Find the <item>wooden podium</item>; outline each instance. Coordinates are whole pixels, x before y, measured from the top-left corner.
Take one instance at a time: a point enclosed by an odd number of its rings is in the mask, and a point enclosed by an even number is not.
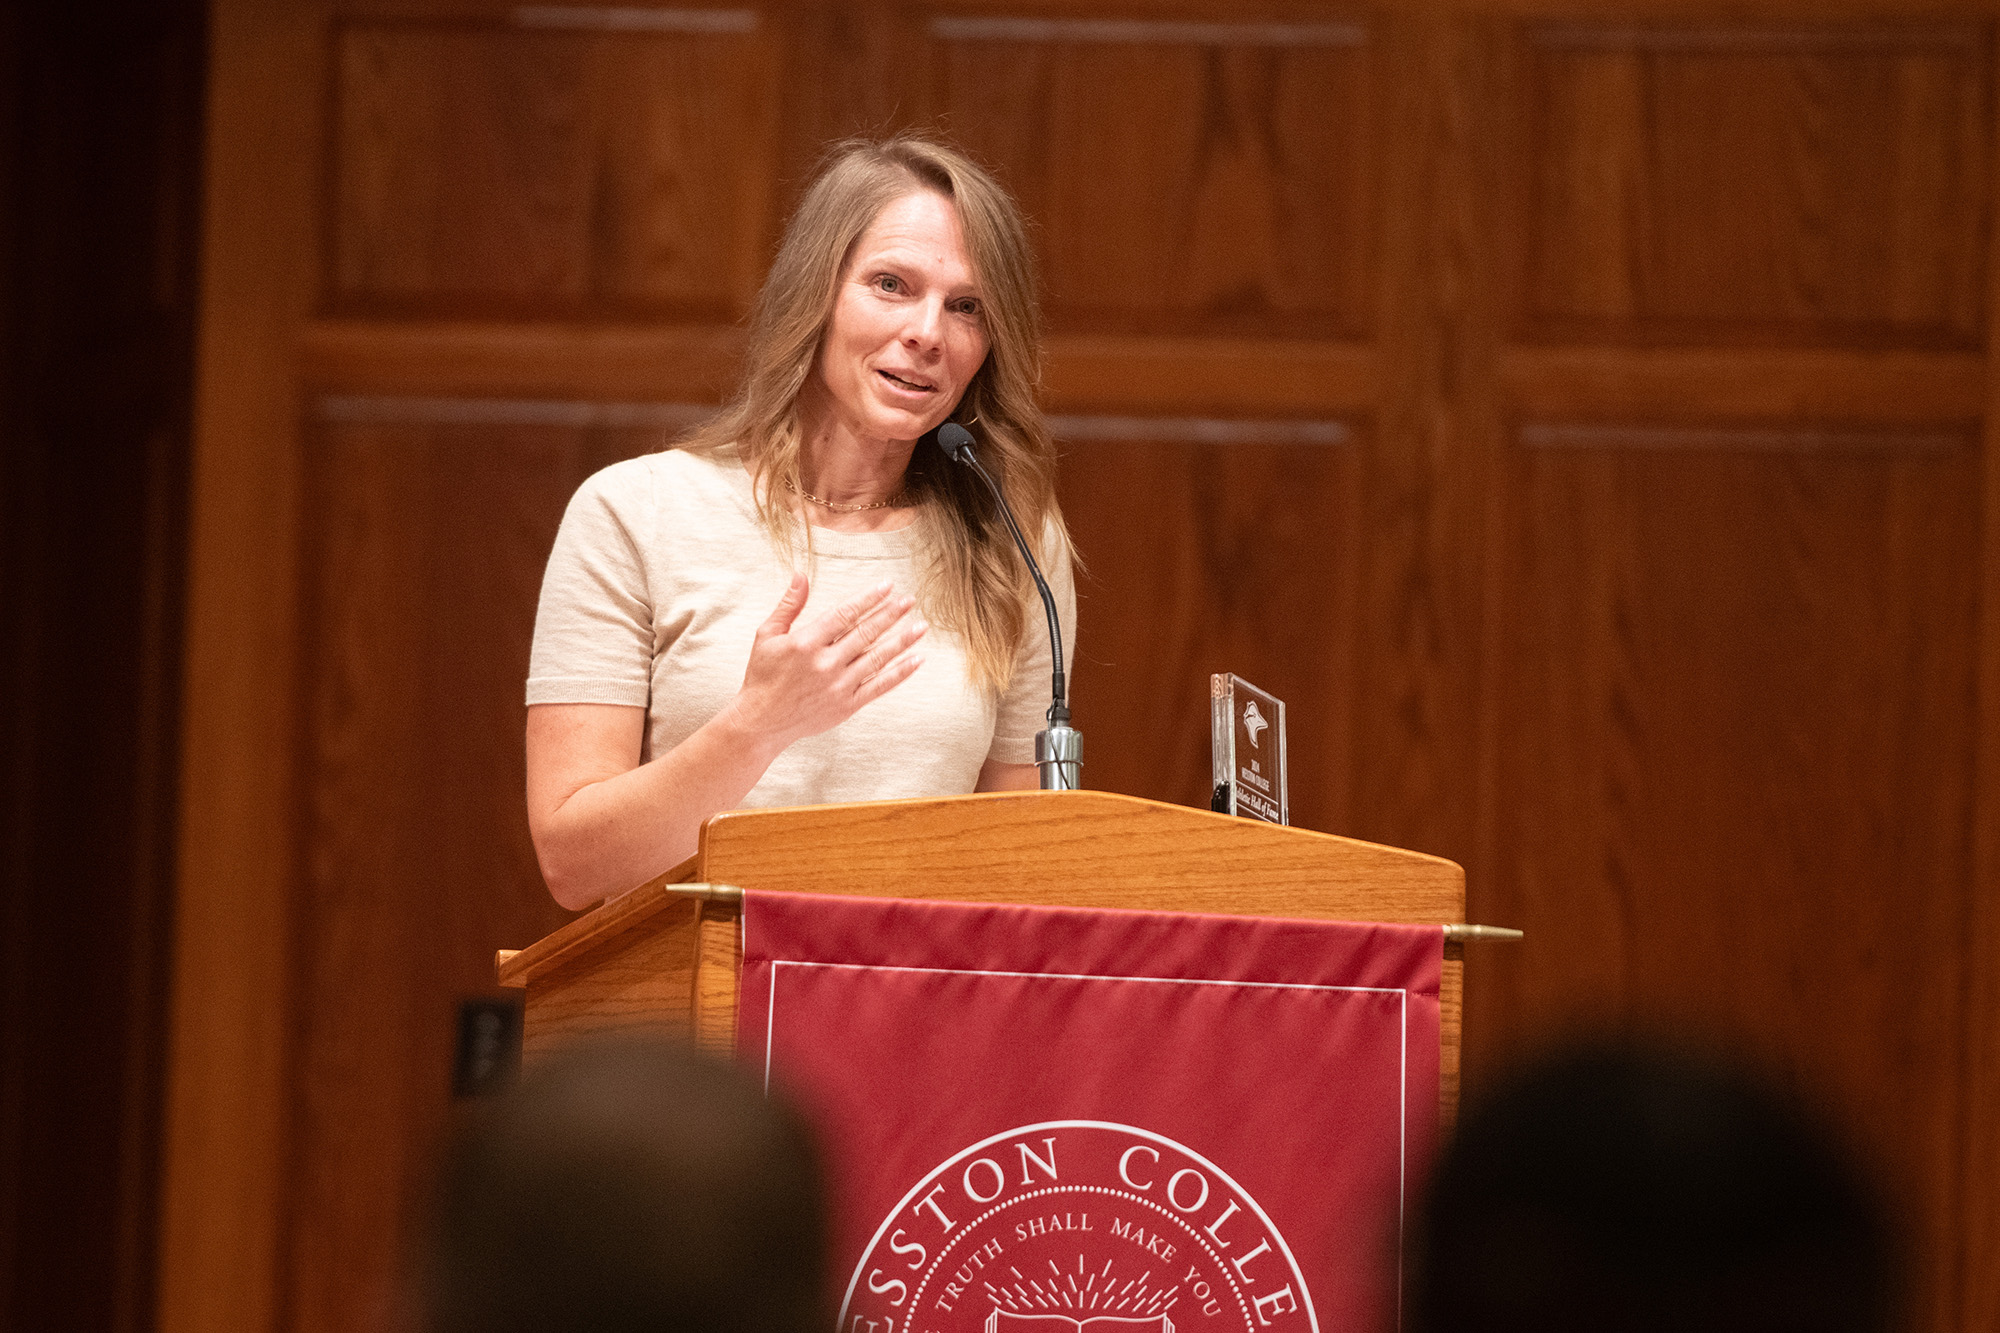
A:
[[[1441,925],[1463,922],[1464,876],[1459,865],[1439,857],[1121,795],[1086,792],[1027,792],[724,813],[705,823],[695,859],[581,917],[525,949],[498,954],[499,981],[525,990],[525,1054],[588,1034],[633,1026],[672,1027],[719,1051],[733,1046],[740,967],[740,889]],[[1461,946],[1448,930],[1441,989],[1441,1108],[1449,1120],[1457,1099],[1462,983]]]

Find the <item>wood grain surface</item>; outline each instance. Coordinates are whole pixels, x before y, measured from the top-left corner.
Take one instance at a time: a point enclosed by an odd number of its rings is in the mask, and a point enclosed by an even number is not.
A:
[[[765,210],[774,124],[771,55],[760,31],[595,31],[460,20],[445,23],[353,22],[335,35],[336,112],[330,284],[341,308],[402,313],[491,310],[520,316],[640,311],[691,318],[740,315],[762,279],[769,222]]]
[[[1080,578],[1072,705],[1085,741],[1085,785],[1205,808],[1211,791],[1209,676],[1231,671],[1288,701],[1305,701],[1287,713],[1292,821],[1308,829],[1345,828],[1351,713],[1339,703],[1354,697],[1356,594],[1360,570],[1359,445],[1341,444],[1201,444],[1112,439],[1064,444],[1059,493],[1086,564]]]
[[[1951,1043],[1903,1040],[1917,1014],[1956,1015],[1966,981],[1960,952],[1973,776],[1977,455],[1968,439],[1952,450],[1526,450],[1519,465],[1498,754],[1501,786],[1512,793],[1495,840],[1508,854],[1480,884],[1476,909],[1529,931],[1542,965],[1529,971],[1493,955],[1481,997],[1530,1031],[1600,1016],[1608,995],[1621,1013],[1742,1044],[1877,1132],[1873,1146],[1895,1179],[1945,1181],[1957,1168],[1956,1118],[1937,1106],[1960,1061]],[[1956,1226],[1950,1196],[1939,1191],[1913,1212],[1922,1254],[1942,1263]],[[1505,1040],[1474,1019],[1475,1039]]]
[[[886,883],[899,895],[983,902],[1047,900],[1047,887],[1026,868],[1051,861],[1064,867],[1059,900],[1069,905],[1135,909],[1153,908],[1330,919],[1437,922],[1462,920],[1464,881],[1459,867],[1441,858],[1113,794],[1089,791],[1004,793],[935,800],[722,813],[703,826],[698,880],[771,889],[793,884],[817,893],[882,895]]]
[[[1993,935],[2000,839],[2000,566],[1993,419],[1995,24],[1984,0],[1776,0],[1637,11],[1621,0],[1414,0],[1358,9],[1312,0],[1129,0],[1096,10],[1057,0],[979,8],[778,0],[707,32],[677,8],[580,6],[546,21],[499,0],[216,0],[166,1235],[162,1327],[317,1330],[380,1328],[400,1207],[447,1115],[450,1004],[489,985],[492,950],[529,944],[562,920],[536,883],[520,812],[520,676],[541,562],[566,494],[594,466],[670,433],[604,428],[619,405],[713,405],[731,383],[743,306],[784,216],[829,137],[920,122],[962,135],[1028,201],[1053,329],[1045,391],[1054,412],[1160,423],[1065,438],[1062,491],[1085,561],[1075,694],[1092,785],[1204,804],[1206,674],[1233,669],[1288,698],[1302,823],[1462,863],[1471,919],[1528,928],[1525,944],[1466,951],[1464,1079],[1470,1098],[1511,1060],[1588,1021],[1706,1032],[1822,1098],[1907,1200],[1919,1262],[1912,1327],[1972,1333],[2000,1311],[2000,1070]],[[336,418],[314,404],[347,398],[584,404],[582,424]],[[1338,426],[1314,444],[1257,430],[1259,421]],[[713,913],[696,933],[712,962],[728,936]],[[1187,434],[1188,421],[1236,422],[1226,441]]]
[[[649,1031],[695,1036],[693,998],[697,967],[698,903],[673,899],[641,919],[623,918],[613,933],[596,935],[570,958],[536,970],[525,982],[523,1057],[529,1061],[576,1041],[620,1032]]]
[[[1496,484],[1504,445],[1495,377],[1500,313],[1494,203],[1499,168],[1495,86],[1509,27],[1423,5],[1384,30],[1385,57],[1394,71],[1385,113],[1394,145],[1385,179],[1386,215],[1398,221],[1384,230],[1383,382],[1380,405],[1361,466],[1359,517],[1361,566],[1352,632],[1356,637],[1350,796],[1344,833],[1454,857],[1463,864],[1474,849],[1484,793],[1478,746],[1486,722],[1481,667],[1487,649],[1488,547],[1502,493]]]
[[[565,918],[540,881],[522,807],[521,692],[542,565],[569,491],[597,466],[657,441],[657,434],[536,426],[408,425],[324,421],[307,440],[304,645],[308,676],[299,937],[309,942],[296,965],[298,1053],[292,1075],[292,1154],[289,1303],[302,1327],[339,1326],[396,1271],[401,1203],[422,1193],[430,1145],[445,1131],[457,1001],[493,988],[493,950],[538,939]],[[657,959],[648,958],[591,989],[652,988]]]
[[[1348,25],[1294,26],[1214,25],[1208,41],[1188,41],[1185,27],[1137,22],[1097,29],[1057,24],[932,24],[931,110],[968,146],[993,164],[1042,226],[1047,307],[1054,327],[1065,332],[1356,335],[1373,323],[1373,65],[1364,30]],[[1147,126],[1107,155],[1101,127],[1111,122]]]
[[[1464,945],[1447,941],[1445,946],[1440,985],[1440,1077],[1439,1098],[1442,1123],[1447,1133],[1456,1120],[1461,1100],[1464,1026]]]
[[[495,954],[496,981],[504,987],[525,988],[531,980],[559,971],[593,949],[600,941],[642,924],[655,915],[692,900],[667,892],[666,886],[677,881],[663,876],[606,902],[521,949],[498,949]]]
[[[1978,26],[1703,28],[1537,25],[1524,32],[1520,95],[1526,130],[1511,185],[1525,193],[1520,317],[1536,340],[1753,341],[1975,347],[1983,326],[1990,58]]]
[[[741,913],[738,906],[706,902],[702,907],[696,942],[692,1000],[694,1038],[700,1047],[720,1055],[731,1055],[736,1048],[742,953]]]

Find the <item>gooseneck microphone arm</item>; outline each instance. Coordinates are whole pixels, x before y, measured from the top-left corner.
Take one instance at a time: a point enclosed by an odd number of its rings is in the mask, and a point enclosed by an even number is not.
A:
[[[1036,737],[1036,760],[1043,789],[1075,790],[1080,785],[1081,735],[1068,726],[1071,717],[1066,698],[1066,682],[1060,625],[1054,598],[997,480],[979,462],[970,432],[956,422],[947,422],[937,430],[937,444],[953,459],[972,468],[991,492],[1005,523],[1024,558],[1045,607],[1052,648],[1052,702],[1046,714],[1049,727]]]
[[[956,423],[947,423],[938,430],[938,443],[957,461],[970,467],[992,492],[1004,520],[1026,561],[1044,605],[1054,654],[1052,691],[1053,699],[1048,715],[1050,722],[1067,722],[1069,718],[1059,619],[1054,599],[1035,558],[999,485],[978,459],[970,433]]]

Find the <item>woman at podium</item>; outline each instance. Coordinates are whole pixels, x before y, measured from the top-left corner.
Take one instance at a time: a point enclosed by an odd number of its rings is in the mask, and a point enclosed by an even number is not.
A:
[[[1034,534],[1071,644],[1074,602],[1069,541],[1054,494],[1055,451],[1036,399],[1041,353],[1032,264],[1018,207],[996,181],[962,154],[924,137],[837,144],[791,218],[756,306],[739,390],[715,418],[669,449],[612,465],[587,480],[570,502],[544,576],[526,693],[527,813],[541,868],[556,899],[574,910],[637,886],[695,854],[699,824],[724,809],[942,795],[1035,786],[1033,738],[1049,700],[1050,647],[1020,553],[979,479],[935,446],[934,431],[948,420],[965,425],[1029,534]]]

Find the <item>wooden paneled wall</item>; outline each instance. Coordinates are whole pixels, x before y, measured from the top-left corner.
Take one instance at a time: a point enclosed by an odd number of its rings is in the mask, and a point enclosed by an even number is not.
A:
[[[1451,856],[1468,867],[1472,919],[1526,928],[1527,943],[1467,959],[1466,1072],[1473,1090],[1511,1055],[1577,1022],[1641,1021],[1740,1045],[1831,1105],[1905,1198],[1917,1261],[1915,1327],[1971,1332],[2000,1321],[2000,802],[2000,557],[1993,433],[1995,23],[1971,0],[1752,0],[1728,5],[1596,0],[1169,0],[566,6],[477,0],[216,0],[163,1328],[327,1330],[386,1326],[406,1205],[447,1116],[452,1002],[490,987],[490,950],[531,941],[561,918],[538,883],[521,810],[520,693],[540,566],[569,490],[596,465],[662,443],[727,390],[745,312],[784,216],[824,142],[851,131],[939,125],[997,168],[1033,216],[1052,331],[1046,396],[1065,447],[1062,493],[1086,562],[1075,698],[1092,786],[1204,804],[1207,673],[1234,669],[1291,701],[1296,822]]]

